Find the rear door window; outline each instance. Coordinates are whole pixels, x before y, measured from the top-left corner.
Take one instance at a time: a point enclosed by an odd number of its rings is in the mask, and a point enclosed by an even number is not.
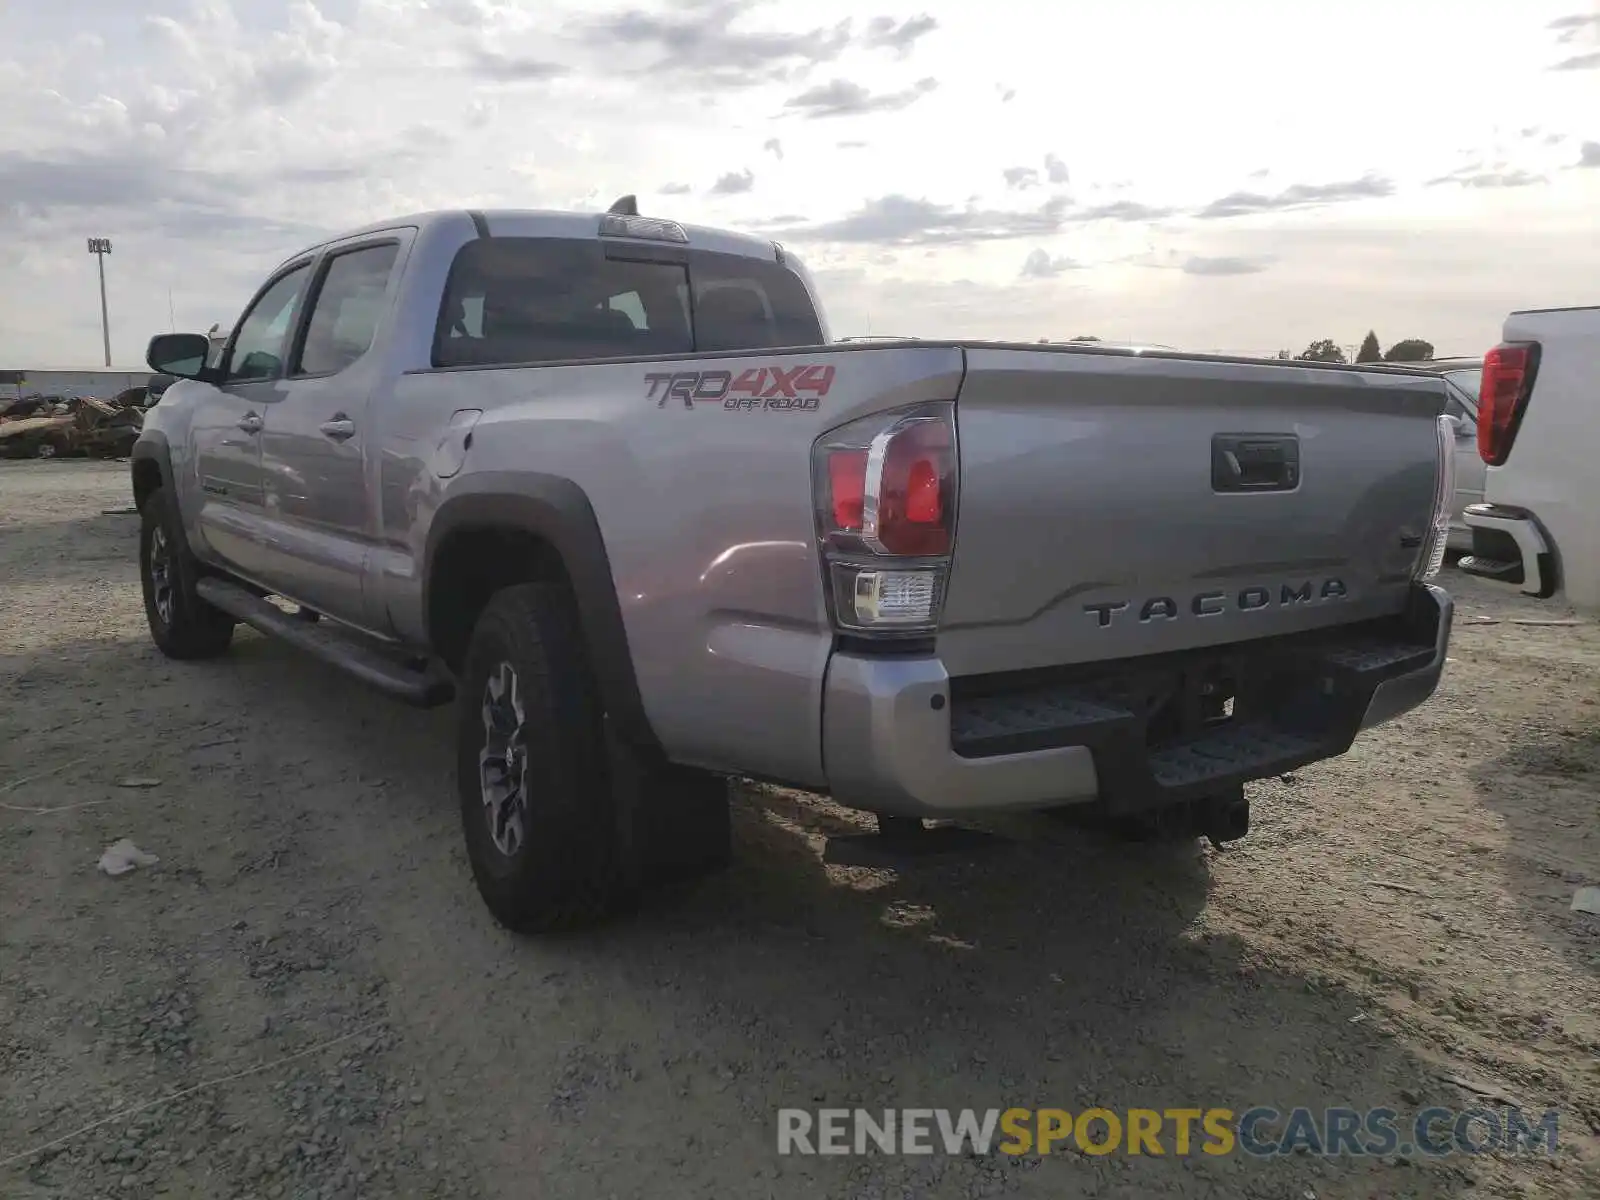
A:
[[[400,247],[392,242],[341,252],[327,261],[313,302],[295,373],[306,375],[327,375],[339,373],[362,357],[370,347],[383,311],[389,278]]]

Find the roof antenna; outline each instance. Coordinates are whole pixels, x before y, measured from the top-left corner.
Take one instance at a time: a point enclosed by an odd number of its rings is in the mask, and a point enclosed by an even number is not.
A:
[[[608,210],[608,214],[627,216],[639,216],[637,199],[634,194],[628,194],[621,197],[612,204]]]

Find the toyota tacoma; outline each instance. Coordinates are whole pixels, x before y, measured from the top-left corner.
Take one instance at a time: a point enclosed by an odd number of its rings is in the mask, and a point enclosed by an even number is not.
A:
[[[656,880],[710,871],[729,857],[728,778],[778,781],[878,815],[880,834],[906,840],[1000,811],[1089,810],[1227,841],[1247,831],[1244,783],[1344,753],[1361,730],[1426,701],[1444,666],[1452,606],[1433,578],[1449,531],[1453,437],[1443,382],[1430,374],[1069,344],[832,340],[809,274],[774,242],[640,215],[627,197],[605,213],[443,211],[380,223],[303,250],[271,272],[215,357],[204,335],[163,334],[149,344],[150,368],[178,378],[148,417],[131,459],[143,590],[152,639],[172,659],[222,655],[240,622],[290,642],[404,702],[454,706],[460,810],[475,883],[496,919],[520,931],[568,927],[615,911]]]

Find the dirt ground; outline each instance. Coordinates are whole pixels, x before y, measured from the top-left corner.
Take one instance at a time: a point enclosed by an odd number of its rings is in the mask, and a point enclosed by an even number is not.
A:
[[[822,865],[822,837],[853,818],[819,799],[751,786],[738,806],[736,867],[601,933],[540,943],[496,929],[476,897],[464,859],[451,779],[450,714],[401,709],[290,649],[245,631],[223,661],[165,662],[148,642],[135,573],[136,518],[101,511],[130,503],[125,464],[0,463],[0,1196],[31,1197],[843,1197],[1388,1197],[1600,1196],[1600,919],[1568,911],[1575,887],[1600,880],[1600,630],[1590,624],[1522,625],[1567,617],[1560,608],[1498,597],[1449,571],[1460,606],[1452,660],[1439,695],[1425,708],[1362,738],[1348,756],[1252,789],[1255,831],[1228,850],[1124,846],[1043,820],[1016,822],[1014,843],[972,861],[889,873]],[[1475,1107],[1506,1102],[1562,1114],[1555,1158],[1088,1157],[778,1157],[779,1106],[1067,1107]],[[116,879],[95,869],[102,849],[126,836],[160,861]]]

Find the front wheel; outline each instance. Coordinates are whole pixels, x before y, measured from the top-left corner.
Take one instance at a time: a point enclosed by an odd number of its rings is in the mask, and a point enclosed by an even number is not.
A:
[[[234,618],[202,600],[195,589],[199,569],[185,542],[174,506],[170,503],[165,488],[159,488],[147,497],[141,512],[139,566],[147,620],[154,643],[167,656],[181,661],[217,657],[229,648],[235,628]]]

